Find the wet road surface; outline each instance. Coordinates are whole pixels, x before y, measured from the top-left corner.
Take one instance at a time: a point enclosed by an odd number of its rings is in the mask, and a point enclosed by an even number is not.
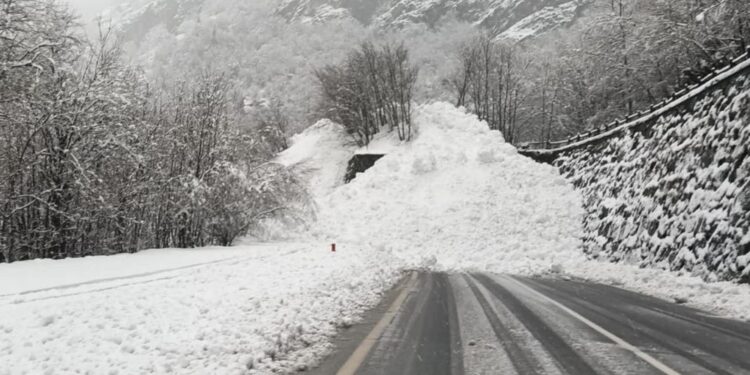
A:
[[[312,375],[333,374],[392,375],[405,374],[444,375],[479,374],[714,374],[750,374],[750,324],[721,318],[684,306],[609,286],[557,279],[537,279],[485,274],[421,274],[413,273],[360,324],[343,333],[336,345],[338,349],[316,369],[309,371]]]

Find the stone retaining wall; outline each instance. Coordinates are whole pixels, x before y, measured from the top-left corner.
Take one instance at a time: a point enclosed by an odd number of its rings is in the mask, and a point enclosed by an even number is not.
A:
[[[573,185],[583,193],[587,214],[585,221],[585,251],[592,257],[619,261],[635,262],[644,266],[686,271],[703,277],[708,280],[732,280],[750,282],[750,158],[750,77],[746,74],[738,76],[677,111],[655,119],[651,124],[628,130],[616,137],[557,155],[553,162]]]

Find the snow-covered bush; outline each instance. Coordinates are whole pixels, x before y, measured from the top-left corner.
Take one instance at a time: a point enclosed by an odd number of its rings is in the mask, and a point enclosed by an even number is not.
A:
[[[202,206],[204,214],[207,218],[207,234],[210,242],[225,246],[231,245],[236,238],[253,230],[261,221],[270,217],[281,220],[294,218],[290,202],[297,202],[304,197],[304,190],[296,180],[296,175],[289,170],[277,164],[268,163],[252,169],[249,174],[242,171],[235,166],[230,164],[223,165],[216,169],[214,173],[213,185],[204,190],[205,202]]]

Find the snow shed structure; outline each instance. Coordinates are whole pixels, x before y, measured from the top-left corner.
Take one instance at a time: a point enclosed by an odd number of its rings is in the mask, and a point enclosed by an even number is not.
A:
[[[356,154],[349,161],[344,179],[345,183],[348,183],[355,179],[358,173],[362,173],[370,168],[380,159],[386,155],[382,154]]]

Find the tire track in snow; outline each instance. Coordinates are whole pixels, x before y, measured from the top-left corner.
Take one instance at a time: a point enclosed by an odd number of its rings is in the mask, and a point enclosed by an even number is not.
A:
[[[282,253],[270,255],[241,256],[233,257],[167,269],[118,277],[91,280],[83,282],[26,291],[14,294],[8,294],[0,295],[0,306],[5,305],[16,305],[96,293],[134,286],[143,285],[170,280],[189,275],[186,271],[191,271],[202,268],[220,265],[237,265],[251,261],[255,261],[273,256],[284,256],[293,254],[300,251],[299,248]],[[58,291],[62,291],[108,283],[115,283],[117,284],[80,291],[26,299],[23,297]],[[150,277],[163,274],[174,273],[177,273],[169,276],[154,278]],[[120,281],[144,279],[146,280],[125,283],[116,283]]]
[[[444,283],[446,302],[448,309],[448,315],[451,349],[451,374],[459,374],[463,373],[464,367],[464,356],[463,343],[461,337],[459,321],[459,315],[455,292],[449,276],[446,274],[441,274],[441,282]]]

